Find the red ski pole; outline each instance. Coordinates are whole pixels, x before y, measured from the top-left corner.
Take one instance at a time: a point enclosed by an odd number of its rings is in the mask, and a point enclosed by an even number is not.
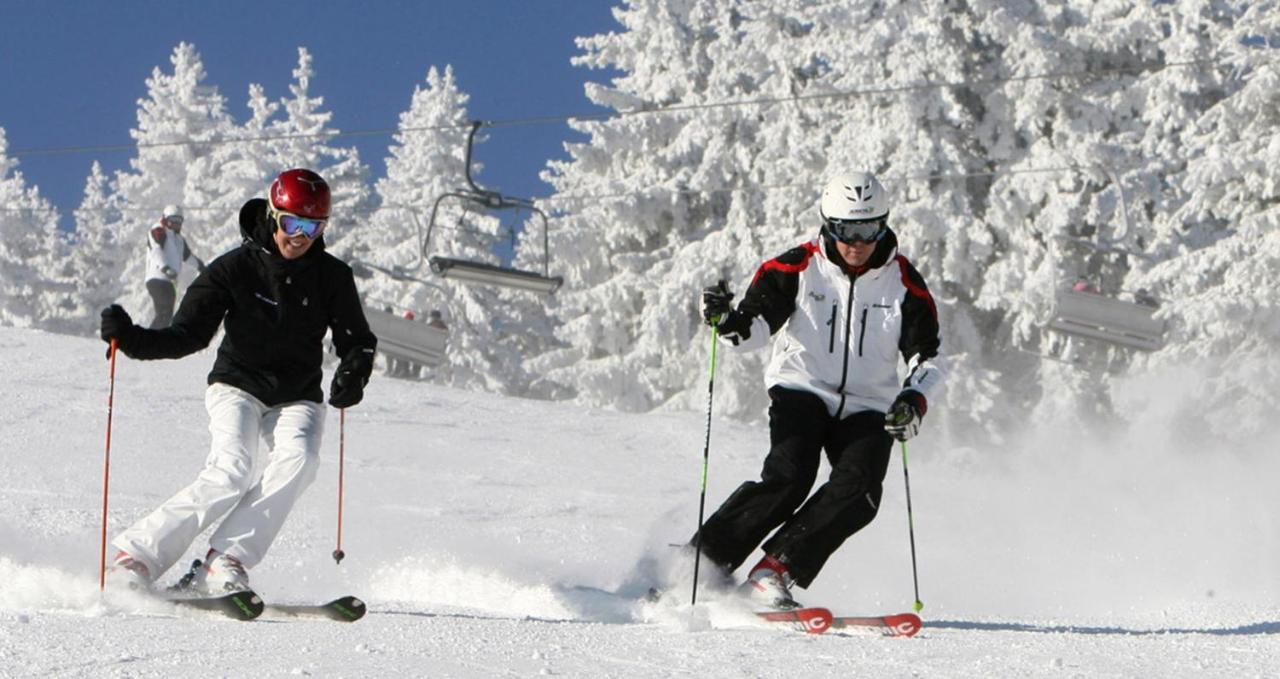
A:
[[[117,340],[113,338],[110,342],[109,355],[110,360],[109,377],[109,388],[103,482],[103,501],[100,555],[100,591],[105,590],[105,570],[107,539],[108,499],[110,459],[115,370],[117,347]]]
[[[345,435],[345,407],[340,412],[339,466],[338,483],[337,537],[336,542],[336,548],[332,555],[336,564],[340,564],[345,555],[342,549],[342,531],[343,509],[344,481]]]

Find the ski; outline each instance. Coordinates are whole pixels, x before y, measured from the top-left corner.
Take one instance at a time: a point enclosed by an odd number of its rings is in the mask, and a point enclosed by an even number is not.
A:
[[[178,606],[220,613],[232,619],[244,621],[253,620],[263,613],[265,605],[262,599],[254,591],[246,590],[227,594],[212,596],[163,596],[164,600]]]
[[[832,627],[833,615],[829,609],[817,607],[806,607],[787,610],[769,611],[760,611],[755,614],[768,622],[780,623],[795,629],[812,634],[822,634]]]
[[[267,604],[265,608],[268,613],[291,617],[328,619],[343,622],[353,622],[362,618],[366,612],[366,604],[358,598],[353,596],[345,596],[322,604]]]
[[[863,629],[869,631],[875,631],[885,636],[900,637],[910,637],[919,632],[922,626],[922,620],[913,613],[879,616],[834,616],[830,622],[831,629]]]

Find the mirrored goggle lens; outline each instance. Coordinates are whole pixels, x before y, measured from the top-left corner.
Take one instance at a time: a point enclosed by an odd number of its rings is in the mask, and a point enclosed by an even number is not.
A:
[[[323,229],[325,225],[325,220],[310,219],[288,214],[281,214],[279,218],[279,224],[284,233],[289,236],[295,236],[300,234],[309,239],[314,239]]]
[[[177,216],[170,216],[164,218],[164,222],[170,225],[174,225],[181,226],[184,222],[183,217]]]
[[[830,233],[839,240],[847,243],[862,242],[871,242],[878,241],[883,235],[886,223],[884,219],[861,221],[827,220],[826,225]]]

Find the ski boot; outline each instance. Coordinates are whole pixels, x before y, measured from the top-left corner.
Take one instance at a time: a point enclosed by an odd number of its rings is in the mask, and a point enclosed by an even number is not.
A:
[[[803,607],[793,597],[789,588],[794,584],[794,580],[790,575],[785,564],[771,555],[766,555],[751,571],[747,580],[740,588],[746,595],[748,599],[770,610],[791,610]]]

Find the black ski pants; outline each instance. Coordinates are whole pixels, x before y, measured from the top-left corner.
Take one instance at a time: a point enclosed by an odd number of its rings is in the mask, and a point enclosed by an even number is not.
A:
[[[823,402],[815,394],[773,386],[769,414],[771,449],[763,464],[760,480],[743,483],[701,527],[702,554],[728,572],[737,569],[774,528],[780,528],[763,546],[764,551],[784,562],[800,587],[808,587],[828,559],[847,538],[870,523],[878,511],[893,440],[884,429],[884,412],[862,411],[838,420],[829,415]],[[809,492],[815,480],[824,448],[832,468],[830,478],[810,497]]]
[[[152,299],[155,312],[153,320],[150,326],[151,329],[161,329],[169,327],[172,322],[176,298],[175,284],[169,281],[157,279],[148,279],[146,283],[146,288]]]

